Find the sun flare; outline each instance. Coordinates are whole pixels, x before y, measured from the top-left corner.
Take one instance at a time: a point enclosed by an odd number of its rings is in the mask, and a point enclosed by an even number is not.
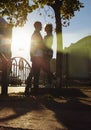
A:
[[[18,28],[13,30],[12,43],[12,51],[14,51],[20,49],[24,49],[25,38],[23,37],[25,37],[24,34],[24,32],[20,29]]]
[[[29,43],[29,38],[26,34],[26,30],[23,29],[25,28],[20,28],[18,27],[13,29],[12,38],[12,45],[11,49],[12,53],[12,56],[19,56],[26,57],[28,55],[29,51],[29,45],[30,41]]]

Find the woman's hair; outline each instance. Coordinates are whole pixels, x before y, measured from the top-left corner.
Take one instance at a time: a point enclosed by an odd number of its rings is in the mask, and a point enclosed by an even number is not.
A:
[[[45,29],[46,32],[52,32],[52,28],[53,28],[52,24],[46,24]]]

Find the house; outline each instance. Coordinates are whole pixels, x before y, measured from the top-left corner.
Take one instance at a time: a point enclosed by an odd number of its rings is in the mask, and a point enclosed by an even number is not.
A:
[[[0,84],[2,80],[3,84],[2,86],[4,86],[8,83],[5,84],[5,83],[7,79],[7,75],[9,71],[10,69],[10,64],[8,64],[8,68],[6,63],[10,63],[6,61],[10,61],[11,59],[11,47],[12,33],[12,29],[6,21],[1,17],[0,18]],[[7,71],[7,74],[6,73]]]
[[[90,79],[91,77],[91,36],[87,36],[81,39],[77,42],[72,44],[67,48],[64,49],[64,53],[63,68],[63,74],[70,78],[76,79],[80,79],[81,81],[81,79],[85,81],[86,79]]]
[[[0,18],[0,53],[5,54],[3,55],[7,58],[11,58],[11,47],[12,33],[12,29],[6,21],[1,17]]]

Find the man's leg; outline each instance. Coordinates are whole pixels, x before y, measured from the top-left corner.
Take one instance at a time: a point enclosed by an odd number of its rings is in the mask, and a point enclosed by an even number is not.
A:
[[[33,70],[34,74],[34,90],[36,94],[38,91],[39,86],[39,82],[40,70],[40,61],[41,61],[40,57],[38,57],[34,60],[33,65],[34,70],[33,68],[34,72]]]
[[[33,72],[32,71],[28,74],[30,75],[27,77],[25,90],[25,95],[30,95],[32,83]]]
[[[36,68],[34,72],[34,90],[37,94],[39,86],[39,82],[40,70],[39,68]]]

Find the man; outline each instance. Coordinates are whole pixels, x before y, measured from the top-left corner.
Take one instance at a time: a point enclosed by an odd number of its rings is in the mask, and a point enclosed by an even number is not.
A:
[[[32,80],[33,77],[34,79],[33,84],[34,82],[34,88],[37,93],[39,83],[40,69],[42,65],[43,63],[44,65],[43,60],[43,50],[44,48],[43,39],[40,33],[41,29],[42,29],[42,25],[41,22],[38,21],[34,23],[34,27],[35,29],[32,35],[31,40],[30,54],[32,63],[32,66],[31,71],[26,81],[25,95],[29,95],[31,90]]]

